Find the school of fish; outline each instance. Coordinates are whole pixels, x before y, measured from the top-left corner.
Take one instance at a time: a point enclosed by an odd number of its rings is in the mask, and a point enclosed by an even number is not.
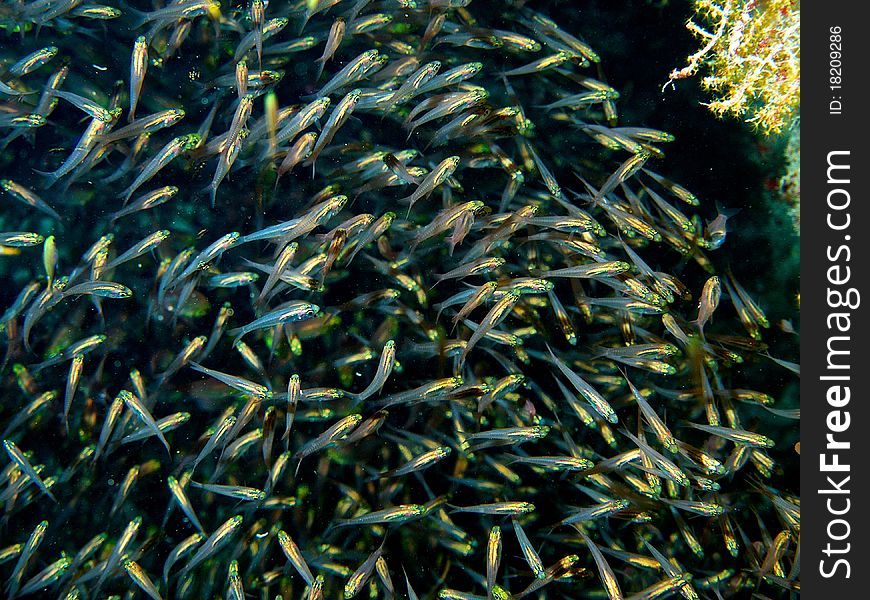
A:
[[[725,244],[731,211],[704,222],[711,204],[669,178],[665,149],[675,138],[664,131],[619,123],[619,92],[607,83],[602,56],[580,35],[526,3],[459,0],[170,0],[159,2],[16,0],[0,5],[0,249],[2,369],[0,373],[0,584],[4,598],[296,599],[351,598],[499,600],[527,598],[779,598],[800,594],[800,499],[779,464],[795,454],[758,415],[796,424],[800,412],[747,385],[743,370],[760,365],[782,378],[799,378],[799,365],[768,354],[765,310],[730,269],[717,271],[709,255]]]

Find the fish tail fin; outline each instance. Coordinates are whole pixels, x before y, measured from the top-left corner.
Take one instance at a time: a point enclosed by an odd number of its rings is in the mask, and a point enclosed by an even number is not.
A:
[[[47,189],[53,186],[60,178],[55,172],[50,172],[40,171],[36,169],[32,169],[34,173],[46,179],[46,181],[43,186],[43,189]]]
[[[726,219],[734,216],[741,212],[741,208],[732,208],[722,207],[719,203],[717,199],[714,203],[716,208],[717,212],[722,214]]]
[[[314,81],[319,81],[322,75],[325,66],[326,60],[322,58],[317,58],[314,62],[318,65]]]
[[[141,27],[146,23],[148,19],[148,15],[147,13],[133,8],[128,5],[125,9],[126,14],[127,14],[134,18],[131,27],[133,29],[137,29]]]

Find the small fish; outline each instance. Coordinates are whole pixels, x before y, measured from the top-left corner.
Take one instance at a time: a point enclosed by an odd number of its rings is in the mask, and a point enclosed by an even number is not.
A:
[[[163,600],[156,586],[141,566],[132,560],[126,560],[123,565],[125,570],[131,579],[150,597],[154,600]]]
[[[443,446],[439,446],[412,459],[403,465],[394,469],[385,472],[379,475],[378,478],[387,478],[398,477],[424,470],[439,462],[450,455],[452,451],[451,447]]]
[[[499,428],[467,435],[465,440],[462,444],[463,449],[473,449],[472,443],[482,442],[487,446],[500,445],[515,445],[520,443],[544,438],[548,435],[550,430],[549,426],[536,425],[527,427],[515,427]]]
[[[46,531],[49,525],[48,521],[43,520],[39,522],[31,533],[19,554],[18,560],[7,582],[6,588],[10,598],[14,598],[18,592],[21,579],[28,564],[43,540]]]
[[[193,569],[206,560],[226,544],[230,541],[231,537],[237,532],[243,522],[243,518],[240,514],[230,518],[214,531],[205,541],[191,558],[182,571],[182,578]]]
[[[522,464],[526,464],[550,470],[583,471],[592,469],[594,465],[589,459],[582,458],[555,456],[514,456],[510,459],[509,464],[517,463]]]
[[[501,562],[502,554],[502,542],[501,529],[497,526],[493,526],[489,532],[486,556],[486,587],[492,597],[492,591],[494,587],[498,569]]]
[[[592,554],[600,575],[603,584],[610,600],[621,600],[623,596],[613,571],[609,565],[598,547],[586,534],[579,526],[575,526],[577,531],[586,544]]]
[[[552,362],[569,381],[575,389],[578,392],[589,402],[596,411],[610,423],[614,424],[618,423],[618,418],[612,407],[602,395],[572,370],[548,348]]]
[[[64,556],[56,561],[48,565],[41,571],[28,580],[21,588],[19,593],[22,595],[27,595],[49,587],[66,574],[72,562],[68,557]]]
[[[623,429],[622,433],[631,439],[648,459],[651,460],[666,478],[683,487],[690,487],[690,481],[683,471],[674,463],[652,448],[642,439]]]
[[[293,170],[293,168],[311,156],[318,136],[318,133],[310,132],[301,136],[288,151],[278,168],[275,183],[275,190],[281,177]]]
[[[560,525],[574,524],[608,517],[618,513],[630,507],[630,502],[623,499],[608,500],[591,507],[584,508],[574,512],[560,522]]]
[[[299,133],[320,119],[332,103],[329,97],[319,97],[300,109],[276,134],[276,143],[281,144],[294,138]]]
[[[709,517],[722,515],[726,513],[727,509],[722,505],[715,503],[700,501],[680,500],[661,498],[662,501],[673,506],[678,509]]]
[[[687,204],[694,206],[698,206],[701,202],[693,193],[672,181],[646,168],[642,171],[679,199]]]
[[[15,247],[30,247],[42,244],[46,240],[43,236],[37,233],[31,232],[2,232],[0,235],[0,246]]]
[[[169,476],[167,482],[171,495],[182,511],[194,526],[199,530],[202,535],[206,533],[194,510],[192,505],[187,497],[183,487],[175,477]]]
[[[43,265],[46,273],[47,287],[52,287],[58,260],[57,246],[55,236],[49,236],[46,240],[43,249]]]
[[[0,116],[0,126],[7,128],[18,129],[31,129],[44,126],[47,122],[44,116],[35,114],[22,115]]]
[[[135,538],[142,523],[142,518],[138,516],[129,522],[119,537],[110,555],[106,560],[95,587],[94,594],[98,594],[109,575],[113,574],[120,564],[126,550],[129,545]]]
[[[372,382],[361,392],[355,396],[355,401],[358,403],[363,401],[372,395],[381,391],[393,369],[396,362],[396,353],[395,342],[392,340],[387,340],[382,351],[378,367]]]
[[[247,94],[248,90],[248,74],[249,76],[247,61],[241,60],[236,65],[235,69],[236,87],[240,102]]]
[[[161,24],[174,22],[180,19],[190,19],[198,16],[207,15],[214,20],[220,18],[220,3],[214,0],[182,0],[169,6],[147,13],[142,13],[138,11],[131,11],[137,20],[134,29],[155,21]]]
[[[9,179],[0,180],[0,187],[16,200],[28,205],[46,214],[61,222],[61,217],[56,211],[37,195],[30,190]]]
[[[147,193],[141,196],[121,209],[112,214],[109,218],[110,226],[114,224],[118,219],[131,214],[145,210],[149,210],[167,202],[177,195],[179,191],[179,187],[170,185],[162,187]]]
[[[365,513],[349,519],[343,519],[338,521],[335,527],[362,525],[402,523],[422,515],[426,510],[424,506],[416,504],[411,504],[407,505],[401,505],[381,510]]]
[[[15,89],[4,82],[0,81],[0,93],[10,96],[19,97],[36,94],[38,92],[34,91],[22,92]]]
[[[166,562],[163,565],[163,584],[165,588],[169,580],[169,573],[176,562],[192,551],[206,536],[201,533],[195,533],[183,539],[175,546],[166,558]]]
[[[254,304],[262,304],[279,280],[281,276],[295,257],[299,246],[299,242],[293,242],[284,245],[278,254],[273,266]]]
[[[250,15],[251,21],[254,27],[255,43],[257,51],[259,68],[262,69],[262,61],[264,34],[264,24],[266,5],[263,0],[252,0],[250,8]],[[237,50],[236,54],[237,56],[241,53]],[[286,26],[286,20],[283,25]]]
[[[363,420],[361,414],[352,414],[338,421],[320,435],[312,439],[301,448],[293,457],[298,461],[296,470],[297,474],[303,459],[333,445],[343,438]]]
[[[467,264],[458,267],[436,277],[436,284],[446,280],[453,279],[463,278],[468,276],[485,274],[496,270],[505,265],[506,260],[500,257],[493,258],[482,258]]]
[[[494,281],[486,283],[479,287],[460,309],[452,319],[454,328],[460,322],[467,318],[475,308],[487,302],[494,296],[498,283]]]
[[[704,327],[710,319],[718,306],[721,295],[721,285],[720,280],[717,276],[713,276],[706,281],[702,290],[699,306],[698,318],[695,322],[702,337]]]
[[[191,416],[189,412],[177,412],[157,420],[157,425],[160,431],[164,433],[178,428],[190,420]],[[146,427],[143,427],[125,436],[120,440],[119,444],[122,445],[146,439],[155,433]]]
[[[604,262],[587,264],[564,268],[545,271],[532,271],[536,276],[550,278],[556,277],[575,278],[593,278],[613,276],[622,274],[627,272],[631,269],[631,265],[624,261],[606,261]]]
[[[395,588],[386,562],[381,554],[378,558],[375,564],[375,569],[381,582],[385,589],[387,598],[395,598]]]
[[[651,156],[650,151],[644,150],[634,154],[625,161],[612,173],[594,196],[593,202],[597,203],[601,201],[615,190],[621,184],[637,174]]]
[[[37,174],[45,177],[47,181],[45,188],[53,186],[59,179],[72,172],[82,165],[96,144],[99,136],[108,131],[119,117],[122,111],[121,107],[116,107],[109,111],[112,119],[109,123],[97,118],[93,118],[79,139],[75,147],[64,162],[53,172],[45,172],[34,170]]]
[[[186,116],[184,109],[168,109],[135,120],[128,125],[119,129],[104,134],[96,135],[95,141],[101,143],[109,143],[129,138],[135,138],[153,133],[161,129],[173,126]]]
[[[289,535],[284,530],[279,530],[277,536],[282,551],[303,579],[308,586],[313,586],[315,579],[298,547]]]
[[[577,342],[575,330],[570,318],[566,310],[559,300],[552,288],[551,288],[548,292],[549,303],[556,317],[556,320],[566,340],[570,345],[575,346]]]
[[[245,596],[242,579],[239,574],[238,560],[232,560],[229,565],[228,572],[228,599],[239,600],[244,600]]]
[[[91,100],[73,93],[59,90],[53,90],[51,95],[65,100],[89,116],[105,123],[109,123],[114,119],[110,111]]]
[[[278,85],[282,80],[284,76],[284,71],[262,70],[260,71],[249,71],[247,78],[247,90],[254,90],[255,94]],[[218,77],[210,83],[213,87],[220,88],[237,89],[238,87],[235,71],[233,73]],[[247,95],[253,95],[250,91]]]
[[[384,538],[378,548],[368,556],[365,560],[349,578],[344,587],[344,596],[345,600],[355,597],[364,587],[366,583],[372,576],[377,560],[383,555],[386,538]]]
[[[190,261],[184,270],[174,281],[179,282],[204,269],[218,260],[221,255],[236,244],[240,240],[240,236],[239,232],[231,232],[221,237],[204,249],[194,258]]]
[[[457,513],[471,513],[504,516],[511,516],[525,514],[535,511],[535,505],[528,502],[496,502],[498,503],[481,504],[464,507],[454,506],[452,512]]]
[[[419,91],[422,88],[436,76],[441,67],[441,61],[433,61],[424,65],[408,77],[396,91],[391,95],[389,104],[384,107],[384,112],[389,113],[398,105],[414,97]]]
[[[220,151],[225,154],[227,149],[238,141],[247,122],[252,112],[254,97],[252,94],[246,94],[239,102],[234,113],[231,123]]]
[[[558,67],[572,58],[572,56],[569,52],[561,51],[556,54],[545,57],[532,62],[520,67],[503,72],[505,76],[516,76],[540,73]]]
[[[171,458],[171,451],[168,443],[150,412],[142,403],[140,399],[127,390],[122,390],[119,395],[130,410],[141,420],[144,425],[154,432],[165,448]]]
[[[58,500],[45,483],[39,476],[37,472],[20,449],[10,440],[4,440],[3,443],[4,448],[9,457],[34,484],[39,490],[50,498],[55,502]]]
[[[173,160],[185,152],[191,150],[200,144],[203,138],[198,134],[187,134],[175,138],[169,142],[147,163],[131,185],[119,195],[124,198],[124,203],[128,202],[137,189],[153,177],[161,170]]]
[[[422,37],[419,48],[421,51],[424,50],[432,39],[439,34],[443,27],[446,19],[447,14],[444,12],[433,12]]]
[[[522,551],[527,563],[530,567],[535,575],[538,579],[545,579],[547,576],[545,569],[541,560],[537,553],[532,546],[530,541],[519,523],[516,519],[512,519],[513,527]]]
[[[69,434],[69,412],[76,392],[83,368],[84,362],[84,355],[80,353],[74,356],[71,362],[66,385],[64,403],[64,424],[68,436]]]
[[[643,395],[626,377],[626,381],[642,413],[662,445],[671,453],[678,453],[678,447],[676,439]]]
[[[553,196],[558,197],[562,196],[561,188],[553,174],[540,158],[531,145],[526,142],[526,147],[533,160],[537,170],[544,182],[548,190]]]
[[[215,206],[217,190],[223,180],[229,172],[236,160],[247,135],[246,130],[243,130],[238,137],[232,140],[222,151],[219,156],[218,165],[216,169],[211,183],[205,190],[210,192],[212,209]]]
[[[571,110],[577,110],[593,104],[599,104],[609,100],[614,100],[619,98],[619,93],[614,90],[588,90],[580,93],[570,95],[548,104],[538,107],[547,110],[552,110],[562,108],[567,108]],[[597,139],[599,132],[594,126],[588,126],[588,130],[585,128],[582,129]],[[640,148],[640,144],[634,143],[632,147]]]
[[[464,363],[472,348],[490,331],[502,322],[507,316],[519,300],[521,295],[519,291],[515,290],[511,290],[495,303],[469,339],[459,359],[460,364]]]
[[[8,74],[17,77],[21,77],[30,73],[36,70],[53,59],[58,54],[58,48],[54,46],[49,46],[36,51],[21,59],[8,68]]]
[[[460,162],[460,157],[456,156],[451,156],[446,158],[433,169],[420,184],[416,190],[409,196],[400,200],[400,203],[409,203],[408,216],[414,204],[419,200],[429,195],[455,172]]]
[[[681,588],[688,583],[688,579],[687,574],[681,574],[657,582],[630,596],[628,600],[652,600],[670,595]]]
[[[318,37],[312,36],[306,36],[294,39],[285,42],[271,45],[264,49],[264,55],[285,55],[310,49],[317,45],[318,41]]]
[[[61,293],[61,298],[83,295],[91,295],[105,298],[122,299],[131,298],[134,294],[127,286],[113,282],[93,280],[68,287]]]
[[[289,436],[294,420],[299,398],[302,394],[301,383],[300,378],[298,374],[293,374],[288,381],[287,402],[287,408],[285,420],[285,429],[281,440],[289,440]]]
[[[272,328],[278,325],[300,321],[316,317],[320,312],[320,307],[311,303],[302,301],[290,301],[284,305],[266,314],[245,326],[227,331],[227,333],[239,339],[243,336],[253,331],[260,329]]]
[[[218,447],[222,447],[226,445],[229,432],[234,429],[237,422],[237,417],[233,415],[227,415],[214,430],[200,452],[194,460],[191,470],[191,474],[195,470],[199,463],[203,460]],[[224,374],[220,374],[225,377],[231,377]]]
[[[124,398],[119,394],[108,407],[100,433],[97,445],[93,457],[94,463],[98,460],[109,439],[120,416],[123,410],[124,404]]]
[[[763,435],[754,432],[738,429],[691,423],[686,424],[693,428],[698,429],[738,444],[756,448],[771,448],[775,446],[775,442],[771,439]]]
[[[345,35],[347,25],[346,20],[342,17],[338,17],[334,20],[330,29],[322,55],[314,61],[318,66],[316,74],[314,78],[315,81],[319,79],[321,75],[326,62],[330,60],[335,54],[339,47]]]
[[[274,18],[264,22],[264,15],[257,8],[258,4],[264,11],[265,3],[260,0],[254,0],[251,5],[251,13],[254,30],[243,37],[236,48],[234,61],[238,61],[249,52],[253,46],[257,49],[258,67],[262,72],[263,42],[271,38],[282,31],[289,23],[289,19],[285,17]],[[279,52],[291,52],[298,49],[285,45]],[[305,44],[309,37],[297,42],[297,45]],[[275,46],[271,46],[272,53],[276,51]]]
[[[76,7],[70,12],[73,16],[91,19],[102,20],[109,20],[118,18],[123,14],[120,10],[112,7],[96,5],[85,5]]]
[[[306,166],[312,166],[312,175],[314,172],[316,160],[322,151],[332,140],[338,131],[349,118],[359,102],[361,95],[361,90],[354,89],[341,99],[333,109],[327,122],[324,126],[320,136],[317,139],[314,147],[309,157],[303,165]]]
[[[364,52],[352,59],[317,92],[317,96],[322,97],[330,95],[343,87],[351,85],[361,80],[374,71],[379,66],[383,65],[382,59],[386,58],[379,55],[378,50],[374,49]]]
[[[208,492],[240,500],[260,502],[266,498],[266,494],[261,490],[254,488],[230,485],[222,485],[203,483],[198,483],[191,480],[190,485]]]
[[[716,218],[708,224],[705,230],[703,239],[698,241],[706,248],[713,250],[721,247],[725,242],[727,231],[727,220],[739,212],[739,209],[731,210],[726,210],[719,208],[718,213]]]

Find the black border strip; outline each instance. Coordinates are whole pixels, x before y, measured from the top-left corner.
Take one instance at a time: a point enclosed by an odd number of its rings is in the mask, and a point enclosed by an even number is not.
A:
[[[802,412],[801,428],[802,590],[810,598],[867,598],[867,564],[862,556],[868,543],[868,467],[870,456],[868,408],[865,377],[870,375],[867,354],[867,323],[862,302],[870,266],[870,217],[867,206],[870,171],[868,160],[868,97],[865,93],[870,40],[863,2],[809,0],[803,3],[801,53],[803,77],[802,102],[802,180],[807,192],[801,211],[801,318]]]

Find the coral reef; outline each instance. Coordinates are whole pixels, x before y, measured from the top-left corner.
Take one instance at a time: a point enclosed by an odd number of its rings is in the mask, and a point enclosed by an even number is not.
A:
[[[687,65],[671,72],[668,84],[703,72],[702,85],[716,97],[706,105],[715,115],[740,118],[765,134],[779,133],[789,126],[798,113],[800,104],[800,0],[694,0],[694,14],[686,27],[701,40],[702,47],[687,58]]]

